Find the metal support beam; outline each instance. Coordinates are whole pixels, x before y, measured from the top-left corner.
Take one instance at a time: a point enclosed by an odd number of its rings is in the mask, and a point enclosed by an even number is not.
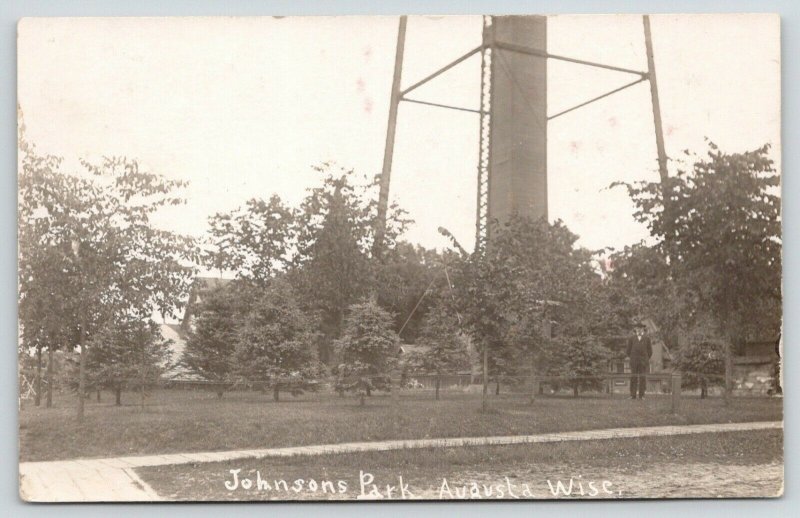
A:
[[[483,44],[481,48],[480,116],[479,127],[479,139],[477,177],[476,230],[474,250],[480,253],[484,248],[488,239],[489,192],[490,184],[491,154],[491,143],[490,139],[491,127],[491,83],[493,55],[492,40],[492,16],[483,16]]]
[[[433,79],[464,61],[473,55],[479,52],[483,49],[483,44],[473,49],[447,65],[439,69],[433,73],[403,90],[400,92],[401,97],[405,95]]]
[[[518,45],[501,42],[497,42],[496,47],[502,49],[543,58],[548,58],[583,65],[642,76],[647,76],[646,72],[589,61],[553,54],[539,50]]]
[[[597,101],[640,83],[648,79],[646,76],[641,78],[608,92],[593,98],[585,102],[579,104],[548,117],[548,121],[549,121]]]
[[[385,148],[381,175],[379,184],[380,186],[377,211],[377,219],[373,247],[373,256],[378,257],[382,255],[386,225],[393,153],[395,138],[398,108],[401,97],[400,91],[403,59],[407,20],[407,16],[401,16],[399,23],[394,71],[390,102]]]
[[[666,185],[668,177],[667,164],[667,159],[664,142],[660,107],[655,67],[649,16],[644,14],[643,21],[646,51],[648,67],[648,74],[654,119],[659,171],[662,186]]]
[[[402,97],[400,100],[413,103],[430,106],[449,109],[480,114],[482,111],[474,109],[448,105],[426,101],[421,100]]]
[[[492,16],[483,16],[483,41],[480,45],[403,90],[400,89],[407,18],[403,15],[400,18],[384,158],[380,182],[377,220],[373,253],[376,257],[381,255],[385,237],[387,212],[398,107],[400,101],[479,114],[480,118],[480,136],[478,166],[476,233],[475,250],[482,250],[488,239],[489,194],[491,190],[492,77],[495,69],[494,62],[503,58],[502,53],[498,54],[500,49],[546,59],[552,59],[624,73],[636,75],[639,79],[546,118],[549,121],[647,80],[650,84],[656,132],[659,168],[663,185],[667,182],[667,160],[664,148],[663,134],[648,16],[644,16],[645,40],[647,48],[648,72],[549,53],[545,50],[495,40]],[[466,108],[404,97],[409,93],[477,54],[481,53],[481,85],[479,109]],[[515,86],[521,90],[520,85],[515,82]]]

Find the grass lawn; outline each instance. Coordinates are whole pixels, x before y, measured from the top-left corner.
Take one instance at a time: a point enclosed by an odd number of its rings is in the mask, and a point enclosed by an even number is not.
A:
[[[52,409],[25,405],[20,411],[20,461],[32,461],[177,452],[261,448],[400,438],[408,439],[465,436],[508,435],[636,426],[782,420],[782,399],[734,399],[728,408],[721,399],[684,398],[681,415],[671,415],[669,396],[651,397],[643,401],[632,401],[626,398],[584,397],[541,397],[530,407],[525,395],[490,396],[490,411],[480,412],[480,395],[447,393],[438,402],[429,394],[407,393],[400,400],[399,424],[393,418],[396,413],[388,396],[369,397],[366,406],[360,407],[354,398],[323,394],[313,394],[272,402],[271,395],[254,392],[236,392],[219,399],[212,393],[199,391],[163,390],[152,394],[142,412],[135,395],[125,394],[122,401],[130,404],[116,407],[110,394],[104,394],[103,402],[87,401],[85,422],[80,425],[76,422],[73,398],[59,398]]]
[[[584,488],[584,496],[624,498],[746,496],[775,496],[782,490],[782,430],[734,432],[665,437],[483,447],[466,447],[420,450],[402,450],[308,457],[242,460],[233,462],[141,468],[136,472],[164,498],[182,500],[354,499],[362,494],[361,483],[370,475],[378,493],[367,483],[363,493],[387,497],[387,483],[397,488],[390,497],[400,498],[399,476],[414,498],[436,499],[470,497],[473,481],[480,497],[487,498],[484,485],[493,490],[489,498],[510,497],[509,484],[517,497],[554,498],[548,481],[557,489],[559,479],[566,489],[573,479],[573,496],[580,496],[578,481]],[[239,485],[234,488],[231,470],[237,470]],[[254,482],[248,490],[240,483],[246,478]],[[257,488],[259,477],[271,486]],[[598,493],[592,496],[591,481]],[[323,489],[323,480],[332,483]],[[443,480],[447,480],[447,489],[443,491]],[[504,489],[502,496],[497,489],[498,485]]]

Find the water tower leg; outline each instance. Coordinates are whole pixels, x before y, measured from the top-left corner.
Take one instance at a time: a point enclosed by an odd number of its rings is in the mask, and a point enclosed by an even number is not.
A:
[[[386,223],[393,154],[396,129],[398,107],[401,97],[401,81],[407,17],[401,15],[399,23],[395,62],[387,130],[383,164],[380,180],[380,187],[378,203],[377,225],[373,247],[373,255],[377,257],[382,253]]]

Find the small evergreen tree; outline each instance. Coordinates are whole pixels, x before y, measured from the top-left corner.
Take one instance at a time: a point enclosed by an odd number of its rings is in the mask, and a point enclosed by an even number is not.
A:
[[[725,366],[725,349],[724,344],[718,341],[697,341],[689,344],[679,349],[675,359],[675,364],[682,374],[682,385],[687,388],[694,389],[699,388],[701,392],[701,398],[706,398],[709,386],[718,385],[723,385]]]
[[[243,316],[249,295],[246,289],[237,282],[202,291],[201,301],[187,339],[181,363],[207,380],[217,382],[216,392],[218,397],[222,397],[226,383],[230,382],[234,366],[234,355],[238,338],[238,325]]]
[[[545,371],[548,375],[561,377],[566,379],[566,385],[573,389],[573,395],[577,396],[580,391],[602,389],[603,375],[607,373],[608,362],[612,354],[607,348],[601,345],[597,339],[588,335],[579,336],[560,336],[546,342],[544,354],[545,360]]]
[[[279,390],[288,390],[294,395],[301,393],[305,389],[315,387],[313,380],[323,372],[314,349],[314,325],[299,307],[294,291],[284,279],[273,279],[255,300],[237,332],[236,349],[234,355],[236,372],[248,379],[264,380],[272,386],[275,401],[279,400]]]
[[[420,353],[412,354],[407,363],[415,369],[436,375],[435,386],[435,398],[439,400],[440,382],[440,375],[469,368],[469,358],[464,336],[461,333],[457,316],[442,299],[435,302],[424,321],[419,343],[428,348]]]
[[[351,305],[346,319],[342,338],[335,342],[340,359],[338,369],[337,391],[355,391],[360,397],[361,404],[364,405],[364,397],[371,395],[372,390],[389,390],[390,370],[395,364],[399,343],[399,339],[393,328],[393,316],[383,309],[373,300]]]
[[[121,392],[126,388],[140,392],[142,407],[148,387],[158,382],[161,375],[168,366],[170,361],[169,341],[162,338],[157,324],[149,320],[143,321],[131,317],[127,318],[119,318],[103,327],[93,338],[87,357],[87,386],[96,390],[104,388],[115,392],[115,404],[121,405]]]

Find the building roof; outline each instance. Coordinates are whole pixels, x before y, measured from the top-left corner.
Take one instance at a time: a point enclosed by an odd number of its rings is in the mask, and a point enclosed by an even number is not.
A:
[[[400,344],[399,348],[399,352],[401,355],[416,354],[420,354],[428,352],[431,348],[429,346],[414,344]]]
[[[198,376],[185,367],[178,364],[182,359],[186,344],[186,336],[181,326],[177,324],[165,324],[160,325],[162,337],[170,341],[169,348],[170,357],[169,362],[169,367],[164,374],[164,377],[170,379],[197,379]]]
[[[194,313],[194,308],[199,302],[201,293],[207,291],[220,288],[229,284],[233,279],[219,277],[197,276],[194,280],[191,287],[188,300],[185,308],[184,313],[180,326],[184,332],[188,331],[190,319]]]

